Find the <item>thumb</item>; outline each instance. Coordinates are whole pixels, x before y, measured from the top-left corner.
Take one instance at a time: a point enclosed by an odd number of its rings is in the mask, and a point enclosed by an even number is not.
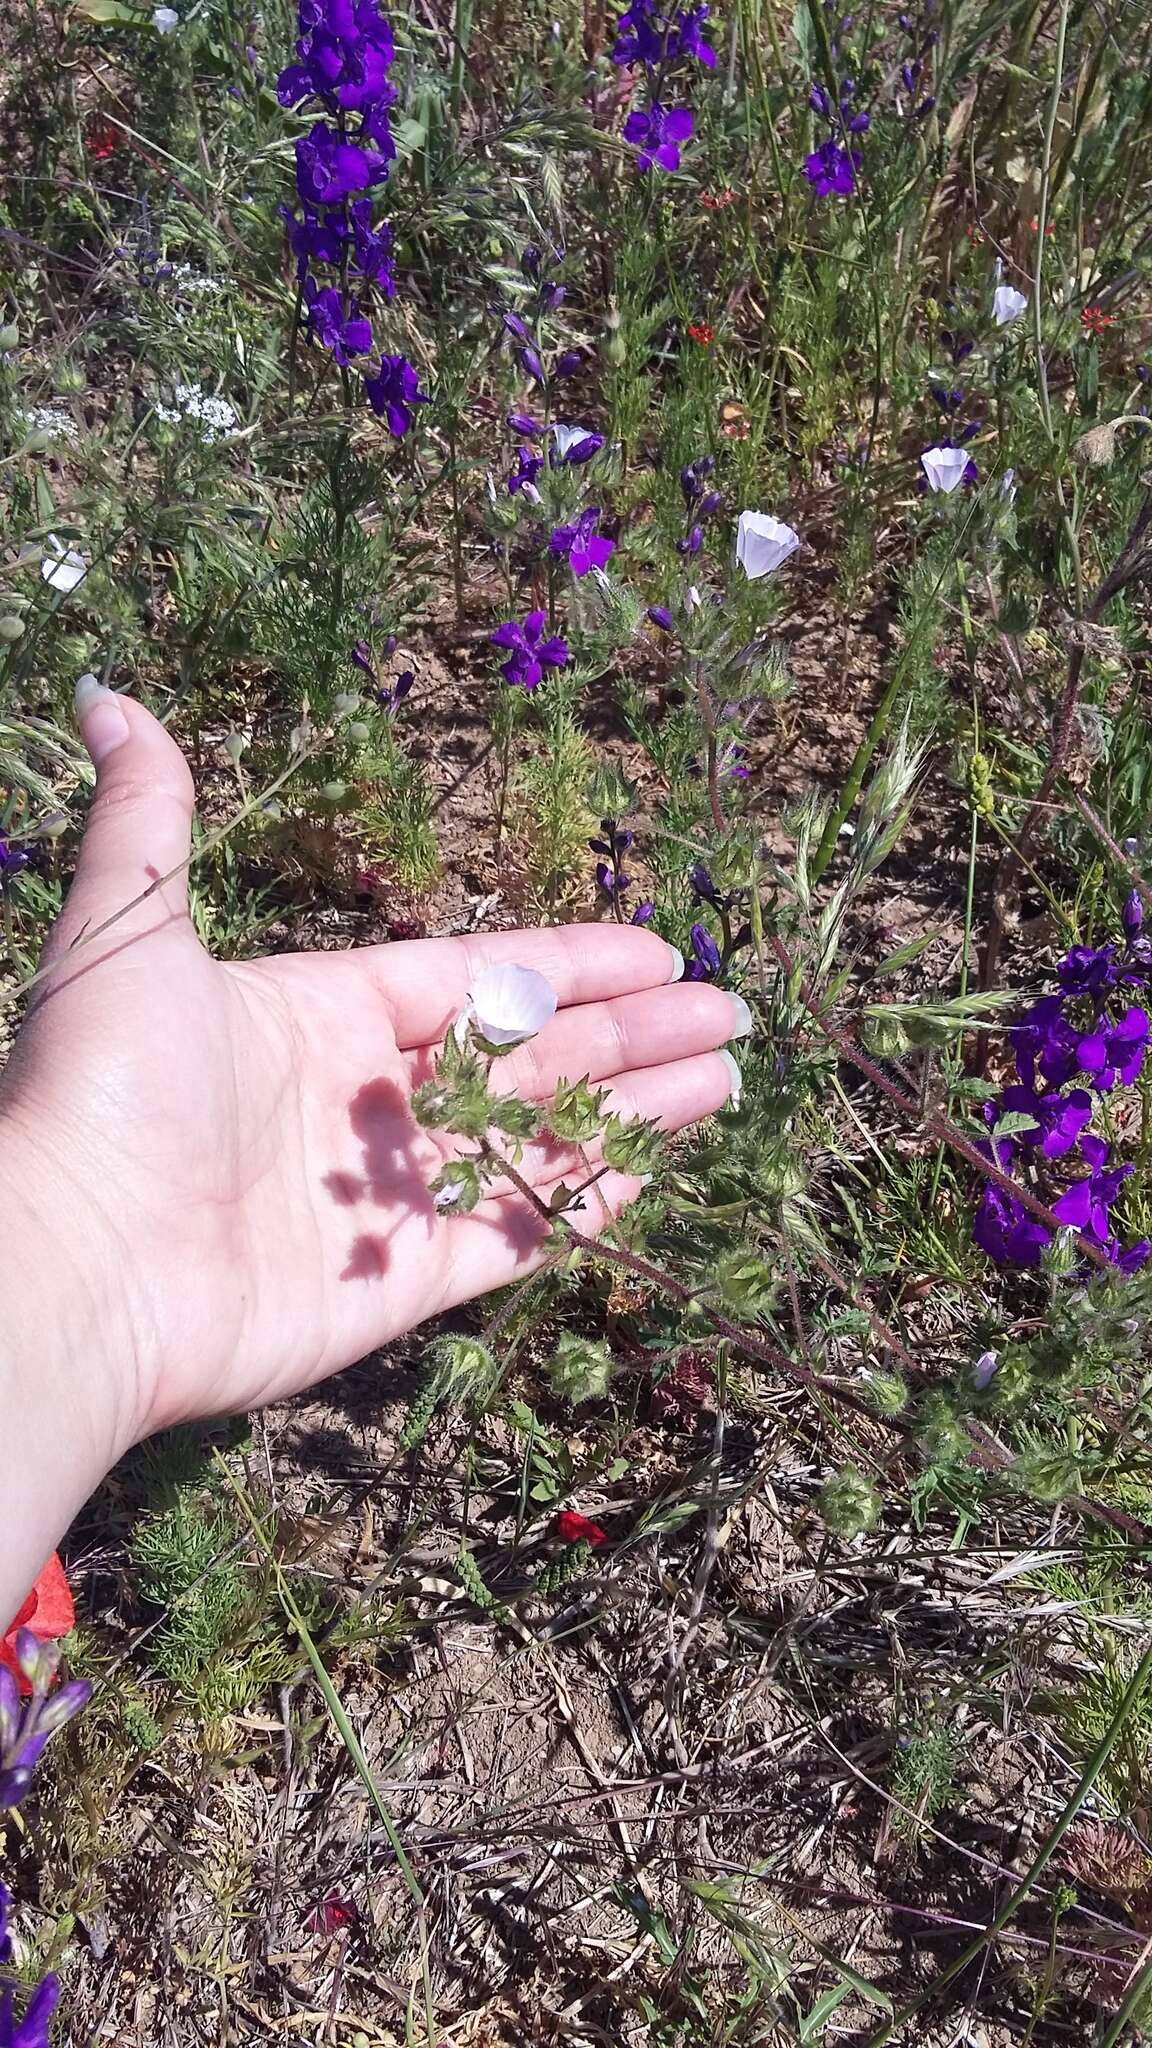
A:
[[[88,673],[76,685],[76,713],[82,737],[96,769],[96,791],[83,836],[78,864],[58,936],[65,946],[117,914],[116,938],[135,936],[187,915],[187,881],[183,871],[141,903],[136,901],[161,878],[182,867],[189,857],[195,787],[179,746],[145,707],[104,687]]]

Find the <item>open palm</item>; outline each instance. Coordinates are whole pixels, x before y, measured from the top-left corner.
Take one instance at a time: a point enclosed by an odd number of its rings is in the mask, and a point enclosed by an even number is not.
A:
[[[611,1084],[612,1107],[676,1129],[719,1108],[732,1091],[732,1063],[715,1050],[743,1028],[742,1004],[702,982],[668,986],[677,956],[652,932],[609,925],[426,941],[223,965],[211,959],[191,927],[182,877],[136,898],[188,858],[193,791],[185,760],[164,728],[132,701],[88,690],[81,703],[82,726],[99,775],[76,878],[50,946],[51,964],[5,1080],[4,1110],[38,1147],[60,1206],[62,1249],[120,1342],[132,1377],[136,1435],[188,1417],[245,1409],[300,1389],[440,1311],[531,1272],[547,1229],[528,1199],[505,1184],[467,1217],[438,1215],[427,1186],[453,1147],[415,1124],[409,1101],[482,966],[511,959],[536,968],[554,985],[561,1007],[545,1031],[497,1065],[493,1084],[542,1101],[563,1077]],[[519,1171],[545,1198],[558,1181],[585,1178],[597,1155],[543,1142],[527,1146]],[[593,1232],[638,1190],[638,1182],[609,1171],[587,1193],[580,1226]]]

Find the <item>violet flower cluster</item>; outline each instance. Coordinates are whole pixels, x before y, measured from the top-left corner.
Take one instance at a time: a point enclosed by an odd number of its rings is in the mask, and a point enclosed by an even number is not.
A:
[[[344,367],[374,352],[372,325],[362,302],[373,288],[391,298],[395,289],[389,226],[373,223],[372,191],[387,180],[396,151],[388,116],[397,94],[387,75],[396,55],[391,27],[375,0],[300,0],[296,60],[281,72],[276,90],[282,105],[294,109],[311,103],[317,116],[295,145],[298,210],[283,208],[310,335]],[[411,426],[413,406],[428,402],[414,368],[403,355],[381,354],[377,368],[362,378],[365,396],[395,437],[404,436]],[[333,271],[336,281],[324,283],[315,271]]]
[[[13,1955],[11,1939],[8,1930],[12,1896],[7,1887],[0,1883],[0,2048],[48,2048],[48,2027],[59,1998],[60,1984],[55,1972],[46,1974],[34,1991],[22,2018],[17,2021],[14,2011],[14,1984],[5,1974]]]
[[[0,889],[17,874],[23,871],[30,864],[31,854],[27,848],[17,843],[4,831],[0,828]]]
[[[522,624],[512,620],[502,623],[490,636],[491,643],[509,655],[501,671],[507,682],[530,693],[541,683],[545,668],[560,669],[567,666],[569,658],[568,644],[562,637],[546,636],[547,614],[542,609],[528,614]]]
[[[981,1149],[1004,1172],[1018,1178],[1072,1174],[1049,1205],[1061,1224],[1086,1234],[1121,1272],[1130,1273],[1144,1264],[1152,1247],[1145,1238],[1124,1249],[1113,1228],[1110,1213],[1133,1166],[1112,1164],[1109,1142],[1088,1130],[1099,1099],[1139,1079],[1152,1029],[1146,1009],[1125,999],[1131,985],[1144,983],[1152,966],[1152,944],[1142,936],[1143,910],[1134,890],[1123,907],[1126,946],[1073,947],[1058,966],[1059,992],[1041,997],[1010,1032],[1018,1078],[983,1106],[990,1136]],[[974,1218],[974,1240],[997,1264],[1036,1268],[1053,1233],[1007,1190],[988,1182]],[[1004,1119],[1013,1119],[1001,1135]]]
[[[692,138],[695,117],[689,108],[666,105],[664,95],[678,67],[696,63],[713,70],[717,56],[704,32],[710,11],[706,0],[694,7],[662,6],[659,0],[633,0],[619,20],[611,57],[617,65],[641,69],[646,76],[650,96],[647,107],[630,112],[623,127],[624,140],[637,151],[637,168],[644,173],[655,167],[672,173],[680,168],[681,145]]]
[[[91,1697],[92,1685],[85,1681],[73,1681],[52,1692],[59,1654],[55,1643],[41,1643],[32,1631],[21,1628],[15,1638],[16,1661],[31,1693],[22,1702],[16,1677],[6,1665],[0,1665],[0,1814],[21,1804],[31,1787],[35,1769],[51,1736],[81,1712]],[[5,1973],[13,1958],[8,1926],[12,1894],[0,1883],[0,2048],[47,2048],[49,2023],[59,1998],[60,1986],[55,1973],[47,1974],[33,1992],[22,2018],[15,2019],[13,1983]]]
[[[830,95],[823,85],[814,82],[809,95],[809,106],[825,120],[835,124],[835,131],[805,159],[804,171],[817,196],[848,196],[855,190],[857,173],[862,163],[861,152],[845,138],[866,133],[870,125],[870,116],[866,110],[854,107],[857,86],[854,78],[846,77],[838,85],[838,102],[835,113]]]
[[[682,538],[676,542],[677,552],[686,557],[698,554],[704,542],[704,523],[722,509],[723,499],[719,491],[705,487],[716,466],[714,458],[706,454],[685,466],[680,473],[680,484],[686,508],[685,529]]]
[[[588,843],[590,850],[600,856],[595,870],[597,890],[611,905],[617,921],[624,922],[626,911],[625,898],[633,886],[631,877],[623,869],[623,859],[634,844],[634,832],[621,828],[615,817],[605,817],[600,819],[600,837],[591,838]],[[634,925],[648,925],[654,914],[654,905],[646,900],[639,903],[631,913],[630,922]]]

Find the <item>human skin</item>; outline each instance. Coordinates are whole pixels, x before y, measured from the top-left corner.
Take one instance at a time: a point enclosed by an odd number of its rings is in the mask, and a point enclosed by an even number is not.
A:
[[[453,1145],[416,1125],[408,1103],[483,966],[510,960],[538,969],[557,991],[559,1010],[541,1034],[498,1063],[495,1085],[543,1101],[563,1077],[607,1085],[612,1108],[676,1130],[724,1105],[737,1071],[723,1044],[749,1027],[746,1006],[708,983],[670,983],[679,957],[653,932],[607,923],[217,963],[199,941],[188,914],[185,879],[195,793],[187,766],[171,735],[140,705],[84,679],[76,711],[98,778],[77,869],[0,1089],[0,1151],[7,1195],[0,1244],[0,1489],[6,1539],[0,1557],[0,1629],[7,1622],[82,1503],[131,1444],[172,1423],[245,1410],[298,1393],[428,1318],[529,1274],[540,1260],[547,1226],[527,1197],[506,1185],[467,1216],[439,1216],[426,1189]],[[539,1196],[585,1175],[596,1152],[527,1145],[518,1171]],[[639,1191],[636,1179],[605,1172],[575,1219],[592,1234]]]

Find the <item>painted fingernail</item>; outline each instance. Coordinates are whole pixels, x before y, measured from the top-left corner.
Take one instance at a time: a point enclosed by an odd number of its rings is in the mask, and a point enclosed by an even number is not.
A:
[[[729,991],[729,999],[732,1005],[736,1020],[729,1034],[730,1039],[738,1039],[750,1036],[754,1028],[754,1019],[747,1001],[739,994]]]
[[[668,949],[672,957],[672,968],[667,978],[669,983],[681,980],[684,974],[685,962],[684,956],[678,948],[669,944]]]
[[[118,698],[91,673],[84,673],[78,679],[75,686],[75,711],[85,744],[96,767],[108,756],[131,736],[129,724]]]
[[[741,1070],[734,1056],[726,1050],[719,1050],[718,1056],[725,1065],[729,1073],[731,1082],[728,1099],[728,1107],[738,1107],[741,1098],[743,1081]]]

